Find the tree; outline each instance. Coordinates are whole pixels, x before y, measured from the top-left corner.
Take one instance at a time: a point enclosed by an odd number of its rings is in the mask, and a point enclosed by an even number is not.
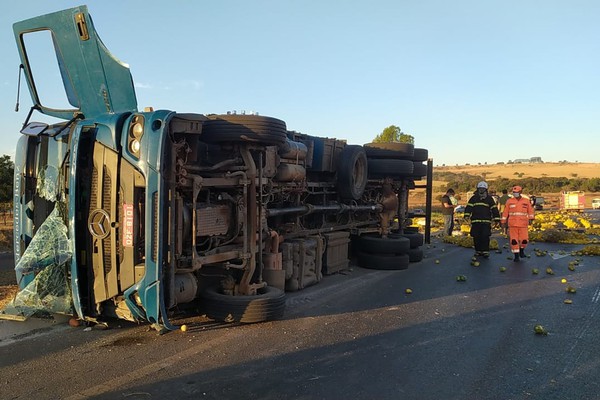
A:
[[[394,125],[390,125],[390,126],[386,128],[372,140],[375,143],[379,143],[398,142],[414,144],[414,136],[403,133],[400,128]]]
[[[8,155],[4,155],[0,157],[0,203],[7,203],[12,202],[13,196],[13,186],[14,164]]]

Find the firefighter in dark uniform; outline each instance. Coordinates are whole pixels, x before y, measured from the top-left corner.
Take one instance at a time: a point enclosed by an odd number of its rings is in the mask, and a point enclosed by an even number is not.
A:
[[[473,238],[476,256],[489,257],[489,244],[492,228],[492,223],[499,224],[500,220],[500,215],[496,204],[494,200],[488,193],[488,184],[484,181],[477,183],[477,191],[469,200],[466,206],[464,214],[465,219],[470,220],[471,224],[470,234]]]

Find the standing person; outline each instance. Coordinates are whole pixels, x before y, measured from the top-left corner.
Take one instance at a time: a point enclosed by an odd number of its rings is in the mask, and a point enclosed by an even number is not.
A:
[[[390,225],[393,221],[397,213],[399,203],[398,198],[392,187],[391,183],[384,183],[382,187],[383,201],[382,199],[383,211],[379,214],[381,225],[381,234],[383,238],[387,237],[390,231]]]
[[[535,195],[531,194],[530,193],[529,199],[531,204],[534,208],[535,210],[536,202],[537,200]]]
[[[534,218],[534,211],[531,202],[522,196],[522,190],[521,186],[513,186],[513,197],[508,200],[504,209],[501,222],[504,226],[508,226],[511,250],[514,255],[514,261],[518,262],[520,258],[525,257],[524,249],[528,243],[528,227],[532,222]]]
[[[498,223],[500,220],[498,209],[492,197],[488,195],[488,184],[484,181],[477,183],[477,192],[470,198],[466,207],[464,215],[466,219],[471,221],[471,227],[470,234],[473,238],[475,250],[475,256],[480,255],[486,258],[489,258],[489,241],[491,234],[491,227],[492,221]]]
[[[510,197],[509,197],[507,189],[503,189],[502,191],[502,195],[498,199],[498,203],[497,203],[499,211],[499,213],[501,216],[503,212],[507,201]],[[507,233],[507,229],[508,228],[504,227],[502,229],[505,236]]]
[[[499,213],[502,214],[505,205],[509,197],[507,189],[503,189],[502,192],[502,197],[501,195],[498,199],[498,203]]]
[[[451,188],[441,197],[442,209],[442,213],[444,220],[444,234],[450,236],[451,236],[454,228],[454,209],[456,201],[454,197],[455,191]]]
[[[496,205],[498,205],[499,197],[496,193],[495,189],[494,191],[493,189],[491,192],[490,190],[490,194]]]

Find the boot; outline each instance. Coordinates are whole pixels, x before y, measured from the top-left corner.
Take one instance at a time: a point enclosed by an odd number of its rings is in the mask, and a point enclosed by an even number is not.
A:
[[[519,253],[514,253],[514,260],[512,261],[517,262],[518,262],[520,258],[520,257]]]
[[[526,256],[524,252],[524,249],[522,248],[520,248],[519,255],[521,258],[525,258]]]

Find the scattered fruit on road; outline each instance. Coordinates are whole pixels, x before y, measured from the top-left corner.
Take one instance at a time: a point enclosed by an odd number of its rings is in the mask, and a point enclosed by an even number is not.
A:
[[[467,280],[466,276],[462,275],[458,275],[457,277],[456,275],[456,281],[459,282],[465,282]]]
[[[566,291],[566,292],[574,294],[575,292],[576,294],[576,288],[575,288],[571,286],[567,286]]]
[[[72,327],[78,327],[80,325],[80,321],[76,318],[70,318],[68,322],[68,324]]]
[[[543,335],[547,335],[548,333],[548,332],[543,326],[538,324],[534,326],[534,331],[536,334]]]
[[[537,268],[533,268],[532,270],[532,274],[537,274],[535,275],[539,274],[539,270]]]
[[[187,325],[184,324],[180,326],[180,330],[183,332],[186,332],[188,328]]]
[[[564,304],[571,304],[574,302],[570,299],[565,299],[564,302]]]
[[[546,273],[550,275],[554,275],[554,270],[553,272],[552,268],[548,267],[547,269],[546,267]]]
[[[506,271],[506,267],[503,266],[499,268],[500,273],[501,272],[505,272]]]
[[[565,284],[566,282],[567,284],[567,279],[563,278],[561,279],[561,283]]]
[[[406,290],[405,288],[405,293],[408,294],[412,294],[412,289],[408,288]]]

